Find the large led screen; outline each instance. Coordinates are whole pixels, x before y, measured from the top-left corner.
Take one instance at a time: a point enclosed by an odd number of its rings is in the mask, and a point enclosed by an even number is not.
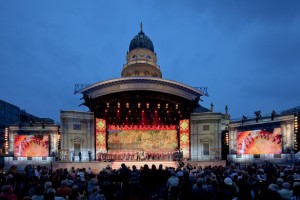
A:
[[[282,152],[282,129],[280,128],[272,128],[274,129],[262,130],[255,130],[240,132],[238,132],[237,141],[237,154],[281,154]]]
[[[125,128],[117,128],[113,126],[109,126],[108,133],[108,149],[111,150],[125,150],[123,149],[132,150],[157,151],[172,151],[178,149],[178,145],[177,130],[175,126],[169,127],[162,127],[156,126],[158,127],[136,126],[138,127],[133,126]]]
[[[14,146],[14,156],[17,157],[45,157],[49,156],[49,136],[47,135],[17,135],[16,137],[15,135]]]

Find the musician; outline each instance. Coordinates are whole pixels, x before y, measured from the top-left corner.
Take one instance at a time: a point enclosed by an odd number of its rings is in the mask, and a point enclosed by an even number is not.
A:
[[[142,149],[141,154],[141,160],[144,160],[145,158],[145,153]]]
[[[136,152],[137,156],[137,161],[141,161],[141,158],[140,151],[138,151]]]

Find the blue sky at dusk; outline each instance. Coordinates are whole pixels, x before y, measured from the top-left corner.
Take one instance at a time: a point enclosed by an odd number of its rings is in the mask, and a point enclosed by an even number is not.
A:
[[[250,0],[202,1],[198,0],[184,1],[156,0],[150,1],[136,0],[122,1],[107,1],[93,0],[89,1],[71,0],[27,0],[0,0],[0,66],[1,86],[0,99],[16,105],[30,113],[40,117],[49,117],[59,122],[60,110],[77,110],[86,111],[87,107],[79,106],[82,102],[80,94],[74,95],[74,84],[79,83],[91,84],[109,79],[120,78],[122,67],[126,62],[126,54],[131,40],[139,31],[139,25],[142,20],[144,33],[152,40],[164,78],[197,87],[208,87],[209,97],[203,97],[202,105],[209,108],[212,101],[217,112],[223,112],[227,104],[229,108],[229,113],[233,119],[238,119],[242,116],[254,116],[254,111],[261,110],[263,116],[269,114],[274,110],[280,111],[300,105],[299,81],[300,71],[300,1],[294,0]]]

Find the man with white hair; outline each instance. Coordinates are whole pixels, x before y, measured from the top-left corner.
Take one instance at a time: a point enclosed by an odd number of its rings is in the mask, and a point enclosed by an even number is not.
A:
[[[52,182],[49,182],[49,181],[44,184],[45,191],[46,191],[51,188],[52,188]]]

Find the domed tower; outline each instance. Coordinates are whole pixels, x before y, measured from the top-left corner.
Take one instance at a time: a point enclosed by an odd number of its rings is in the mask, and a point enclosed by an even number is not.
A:
[[[129,47],[129,52],[127,52],[126,60],[127,62],[128,63],[124,64],[123,69],[121,75],[123,77],[153,77],[162,78],[162,73],[161,73],[159,65],[157,65],[157,59],[156,54],[154,50],[153,44],[149,37],[144,33],[142,27],[142,22],[140,25],[140,31],[131,41]]]

